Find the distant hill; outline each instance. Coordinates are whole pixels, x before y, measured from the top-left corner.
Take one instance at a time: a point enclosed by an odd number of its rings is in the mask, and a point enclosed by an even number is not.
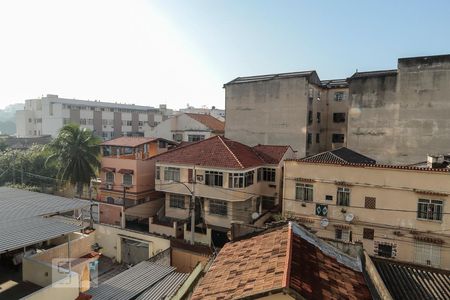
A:
[[[22,103],[15,103],[17,104],[12,104],[7,106],[3,109],[0,109],[0,133],[5,134],[12,134],[16,133],[15,114],[16,110],[20,110],[24,108],[24,104]]]

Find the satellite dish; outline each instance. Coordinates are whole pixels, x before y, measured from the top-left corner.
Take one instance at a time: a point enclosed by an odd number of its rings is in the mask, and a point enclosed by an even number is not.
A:
[[[354,219],[354,215],[351,213],[350,213],[345,216],[345,220],[348,222],[350,222]]]
[[[254,212],[254,214],[253,212],[251,216],[253,220],[255,220],[259,217],[259,213],[258,212]]]
[[[321,219],[320,223],[321,227],[327,227],[329,224],[329,220],[326,218],[322,218],[324,219]]]

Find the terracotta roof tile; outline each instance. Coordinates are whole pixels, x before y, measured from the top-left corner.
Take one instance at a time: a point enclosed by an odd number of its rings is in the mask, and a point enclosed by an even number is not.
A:
[[[180,147],[159,155],[156,159],[158,162],[178,164],[193,164],[202,166],[215,167],[234,169],[242,169],[260,166],[268,164],[254,149],[238,142],[230,140],[221,136],[215,136],[208,139]]]
[[[191,299],[195,300],[206,299],[235,299],[247,297],[251,298],[264,293],[281,291],[283,289],[289,289],[307,299],[359,299],[363,300],[372,298],[362,273],[350,267],[353,263],[348,264],[338,260],[337,256],[341,257],[346,255],[336,250],[330,250],[331,245],[323,246],[326,242],[321,241],[321,246],[298,235],[298,225],[291,225],[275,228],[248,239],[226,244],[219,254],[207,273],[196,288]],[[328,247],[326,256],[320,249],[324,249]],[[339,254],[334,257],[330,253],[334,251]],[[297,226],[293,231],[290,226]],[[312,239],[320,240],[316,237]]]
[[[269,164],[277,164],[281,161],[283,157],[290,147],[291,146],[269,145],[258,145],[253,147],[253,148],[261,157],[261,158]]]
[[[201,123],[209,128],[214,132],[219,133],[224,133],[225,125],[225,123],[210,115],[205,114],[185,113],[186,115],[195,120]]]

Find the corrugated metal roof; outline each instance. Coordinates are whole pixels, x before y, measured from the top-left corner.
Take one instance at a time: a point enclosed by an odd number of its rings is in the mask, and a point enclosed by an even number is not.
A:
[[[183,273],[173,272],[148,289],[139,296],[136,300],[157,300],[171,298],[177,291],[185,281],[189,275],[188,273]]]
[[[0,225],[0,253],[6,252],[11,250],[18,249],[61,236],[62,235],[81,230],[82,229],[81,222],[75,223],[69,222],[65,222],[62,220],[54,218],[45,218],[36,216],[31,218],[12,220],[1,220]]]
[[[5,187],[0,187],[0,221],[24,219],[32,217],[59,213],[71,211],[89,206],[90,202],[85,200],[77,199],[73,199],[46,194]]]
[[[440,299],[445,300],[450,299],[450,271],[437,269],[424,266],[417,265],[384,259],[371,257],[383,281],[390,293],[393,299]]]
[[[175,271],[174,267],[159,265],[148,261],[144,261],[106,281],[97,287],[89,290],[87,294],[92,295],[94,300],[116,300],[126,300],[134,298],[144,291],[158,282],[169,274]]]

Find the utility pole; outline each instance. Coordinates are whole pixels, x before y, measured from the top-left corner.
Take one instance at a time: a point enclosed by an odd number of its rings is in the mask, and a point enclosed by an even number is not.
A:
[[[196,176],[196,171],[195,166],[194,164],[193,173],[193,187],[192,191],[191,211],[191,244],[194,245],[195,226],[195,198],[196,200],[195,194]]]
[[[21,183],[23,186],[24,182],[24,178],[23,165],[23,159],[21,156],[20,160],[21,164]]]

